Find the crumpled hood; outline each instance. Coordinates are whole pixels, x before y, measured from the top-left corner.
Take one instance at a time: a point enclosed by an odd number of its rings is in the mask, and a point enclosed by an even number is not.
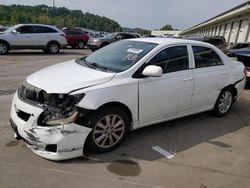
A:
[[[70,61],[54,65],[43,69],[27,77],[26,82],[34,86],[44,90],[48,93],[68,93],[74,90],[99,84],[110,81],[116,73],[110,73],[104,72],[86,67],[75,63],[75,60]]]

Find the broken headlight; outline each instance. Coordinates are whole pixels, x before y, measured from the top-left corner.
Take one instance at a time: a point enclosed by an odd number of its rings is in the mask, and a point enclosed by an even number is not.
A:
[[[76,106],[84,96],[84,94],[73,95],[61,94],[48,94],[46,102],[44,106],[45,110],[44,111],[40,116],[38,122],[39,125],[50,126],[54,126],[68,124],[73,122],[77,119],[78,115],[77,106]]]

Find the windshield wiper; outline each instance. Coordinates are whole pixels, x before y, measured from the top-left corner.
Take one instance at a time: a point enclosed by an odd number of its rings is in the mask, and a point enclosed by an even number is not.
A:
[[[109,69],[97,63],[93,62],[87,62],[85,63],[89,65],[93,68],[96,69],[96,68],[106,72],[109,72]]]
[[[76,63],[77,63],[88,67],[94,69],[98,69],[106,72],[110,72],[111,71],[107,68],[97,63],[93,62],[89,62],[85,60],[87,58],[85,57],[82,58],[78,59],[77,58]]]

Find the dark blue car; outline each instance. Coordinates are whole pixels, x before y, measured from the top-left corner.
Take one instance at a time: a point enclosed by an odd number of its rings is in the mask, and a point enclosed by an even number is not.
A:
[[[229,50],[228,56],[237,58],[238,61],[242,62],[245,66],[246,67],[245,72],[247,80],[248,85],[250,82],[250,47],[246,47],[248,48],[235,49]]]

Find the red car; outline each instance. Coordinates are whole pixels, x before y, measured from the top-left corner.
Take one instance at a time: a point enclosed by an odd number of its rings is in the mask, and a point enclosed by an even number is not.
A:
[[[87,43],[89,38],[89,37],[85,32],[77,30],[64,30],[65,34],[66,34],[66,38],[69,46],[73,47],[71,48],[76,48],[76,47],[80,49],[83,49]]]

